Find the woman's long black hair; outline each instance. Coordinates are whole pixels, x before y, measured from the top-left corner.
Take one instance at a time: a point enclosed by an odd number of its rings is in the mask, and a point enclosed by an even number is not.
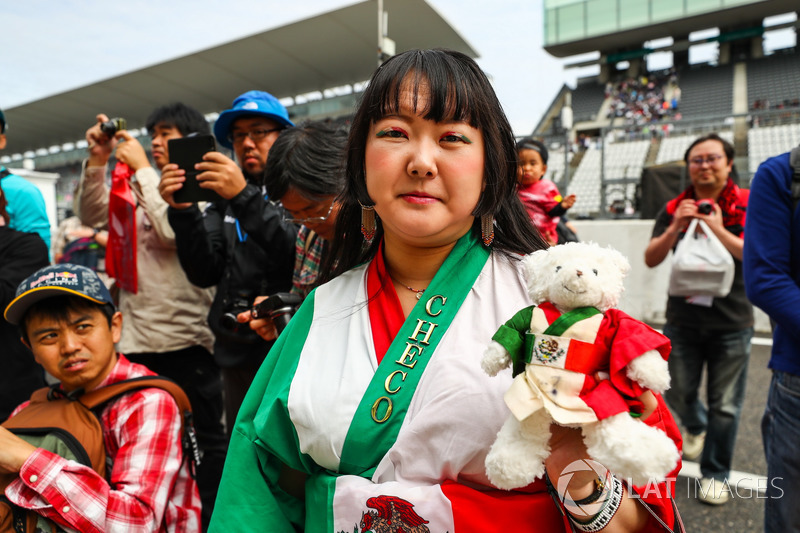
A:
[[[516,193],[517,175],[517,152],[512,130],[493,89],[485,74],[471,58],[459,52],[441,49],[408,51],[391,58],[376,70],[363,94],[352,124],[348,141],[345,187],[339,199],[341,206],[337,219],[334,241],[322,269],[322,279],[328,280],[349,269],[374,257],[383,234],[379,218],[372,246],[365,247],[360,231],[361,221],[361,205],[373,205],[366,188],[365,157],[367,140],[372,124],[384,117],[399,111],[402,92],[408,88],[413,90],[414,110],[428,120],[439,122],[446,120],[463,121],[482,132],[485,150],[484,189],[473,213],[476,218],[472,230],[480,239],[480,216],[491,213],[495,219],[495,237],[491,247],[496,251],[507,254],[526,254],[548,246],[532,223]],[[421,92],[425,97],[425,109],[416,109]]]

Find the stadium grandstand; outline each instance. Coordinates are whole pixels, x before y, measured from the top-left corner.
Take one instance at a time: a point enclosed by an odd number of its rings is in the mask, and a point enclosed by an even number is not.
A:
[[[147,116],[158,103],[181,101],[199,109],[212,124],[221,111],[228,108],[236,96],[254,88],[267,90],[281,100],[295,123],[310,120],[348,121],[354,111],[357,97],[381,59],[408,49],[442,47],[456,50],[475,58],[478,52],[425,0],[363,0],[353,4],[207,49],[4,110],[14,133],[0,158],[0,164],[7,165],[42,188],[55,188],[53,195],[43,190],[51,223],[58,223],[72,204],[73,191],[80,175],[82,161],[89,155],[83,135],[98,111],[127,119],[128,129],[149,152],[150,143],[144,124]]]
[[[796,43],[798,0],[695,0],[686,3],[657,0],[544,0],[544,49],[557,58],[568,58],[569,67],[595,72],[579,79],[574,87],[564,85],[555,96],[532,133],[550,146],[549,176],[562,190],[577,196],[572,219],[635,218],[642,216],[642,176],[648,170],[680,166],[684,151],[696,136],[714,131],[733,142],[737,151],[736,167],[740,184],[747,186],[760,161],[798,145],[800,133],[800,55]],[[202,110],[211,123],[236,95],[257,86],[267,88],[283,101],[294,121],[313,119],[349,120],[359,92],[375,66],[375,2],[366,0],[347,7],[83,87],[5,110],[15,129],[0,163],[56,175],[57,221],[69,205],[87,145],[81,138],[87,121],[99,109],[127,118],[132,131],[148,145],[143,123],[154,103],[179,99]],[[384,0],[397,52],[416,47],[445,46],[477,57],[477,52],[424,0]],[[254,80],[252,71],[245,74],[235,58],[244,50],[258,50],[257,63],[268,66]],[[791,32],[790,44],[772,50],[764,44],[776,32]],[[713,48],[712,58],[690,63],[693,50]],[[340,45],[335,50],[325,45],[333,37]],[[280,51],[287,49],[301,50],[292,57]],[[667,66],[650,59],[669,57]],[[204,92],[187,89],[203,85]],[[136,94],[124,88],[141,87]],[[126,93],[124,101],[113,96]]]
[[[798,8],[797,0],[699,0],[687,2],[604,0],[544,0],[545,50],[556,57],[574,60],[568,67],[590,69],[597,74],[580,78],[574,88],[564,84],[532,133],[550,146],[551,179],[578,200],[570,212],[573,218],[637,218],[642,216],[643,191],[657,190],[641,186],[643,177],[658,179],[658,168],[683,173],[683,154],[693,139],[704,133],[717,132],[734,144],[737,156],[735,162],[739,184],[747,187],[753,174],[764,159],[785,152],[800,142],[800,53],[797,48]],[[772,49],[765,45],[770,36],[781,32],[784,46]],[[690,63],[694,51],[712,49],[711,58]],[[666,67],[649,57],[670,58]]]

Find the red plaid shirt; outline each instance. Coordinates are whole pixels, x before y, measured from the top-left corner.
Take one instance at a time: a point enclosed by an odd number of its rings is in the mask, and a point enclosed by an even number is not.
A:
[[[201,505],[197,486],[189,471],[189,462],[184,462],[181,446],[181,417],[177,405],[169,393],[160,389],[150,388],[126,394],[103,409],[101,415],[106,453],[114,460],[109,482],[89,468],[39,448],[24,463],[17,479],[7,487],[5,494],[12,502],[65,526],[81,532],[199,532]],[[154,374],[145,367],[132,363],[120,354],[118,362],[100,386],[110,385],[121,380]],[[15,410],[13,416],[27,404],[23,404]]]

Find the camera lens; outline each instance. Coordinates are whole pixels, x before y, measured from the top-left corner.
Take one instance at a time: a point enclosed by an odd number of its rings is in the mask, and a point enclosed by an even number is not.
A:
[[[713,209],[711,203],[707,202],[703,202],[698,205],[698,211],[702,214],[707,215],[711,213]]]
[[[230,331],[235,332],[238,330],[239,324],[236,317],[236,313],[225,313],[220,317],[219,322],[222,327]]]
[[[127,128],[126,120],[123,118],[116,117],[100,124],[100,128],[102,133],[108,137],[112,137],[119,131]]]

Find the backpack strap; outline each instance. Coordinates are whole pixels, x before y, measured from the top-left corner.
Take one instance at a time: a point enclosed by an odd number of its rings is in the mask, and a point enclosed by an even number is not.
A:
[[[793,172],[791,188],[793,207],[793,212],[797,207],[797,206],[800,201],[800,145],[791,150],[790,155],[790,166]]]
[[[111,401],[120,396],[133,391],[150,388],[159,388],[171,394],[178,406],[181,414],[182,428],[182,448],[186,457],[191,457],[194,461],[195,465],[199,465],[201,461],[200,453],[193,421],[193,416],[190,403],[185,393],[177,383],[163,376],[144,376],[121,381],[80,395],[74,398],[87,408],[91,410]]]
[[[145,376],[121,381],[104,387],[99,388],[87,393],[83,393],[78,399],[86,408],[92,409],[116,398],[128,392],[148,388],[158,388],[167,391],[172,395],[179,407],[182,413],[186,411],[191,411],[191,406],[185,392],[174,381],[162,376]]]

